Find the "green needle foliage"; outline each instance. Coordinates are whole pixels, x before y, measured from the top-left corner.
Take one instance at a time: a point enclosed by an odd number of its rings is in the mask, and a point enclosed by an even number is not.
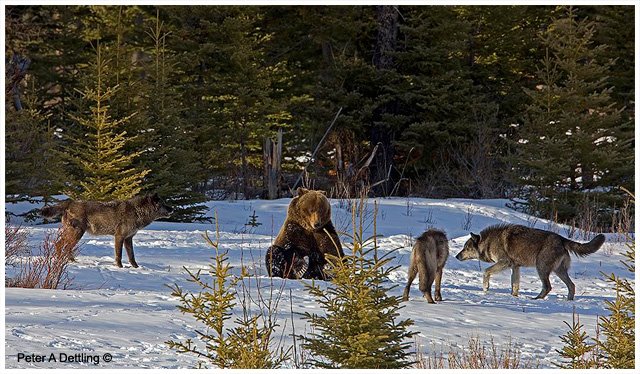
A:
[[[635,295],[634,284],[631,280],[614,274],[606,275],[605,280],[611,284],[616,293],[616,298],[612,301],[605,301],[606,309],[611,313],[607,316],[600,317],[598,324],[598,333],[591,344],[586,341],[590,338],[582,329],[582,325],[574,321],[572,326],[565,322],[571,329],[566,334],[561,336],[564,346],[559,352],[563,358],[569,361],[558,366],[566,368],[598,368],[619,369],[635,367]],[[630,239],[627,245],[627,250],[624,255],[626,260],[622,262],[629,272],[635,273],[635,242]],[[634,200],[634,195],[630,194]]]
[[[569,328],[569,331],[564,335],[560,337],[564,345],[561,350],[556,351],[565,359],[569,362],[558,365],[562,368],[584,369],[597,367],[597,362],[594,356],[594,349],[597,348],[595,344],[589,342],[589,337],[583,329],[584,325],[580,324],[579,317],[574,313],[572,323],[564,322]]]
[[[108,62],[103,58],[100,45],[96,46],[96,60],[94,64],[96,80],[95,87],[91,88],[87,87],[84,91],[80,92],[84,100],[90,107],[90,113],[86,115],[71,115],[72,119],[79,124],[87,131],[73,139],[73,147],[66,147],[63,156],[76,166],[82,172],[82,177],[72,182],[72,186],[65,193],[74,198],[103,201],[117,199],[128,199],[140,193],[142,180],[150,170],[139,170],[132,166],[133,162],[142,152],[125,153],[124,148],[132,139],[122,127],[133,115],[116,120],[110,117],[108,103],[117,90],[117,86],[104,88],[104,83]]]
[[[203,277],[200,270],[194,273],[185,268],[189,276],[188,280],[200,288],[200,292],[194,294],[183,289],[177,285],[171,286],[172,296],[180,298],[178,309],[183,313],[192,315],[205,329],[196,331],[199,340],[204,343],[204,347],[198,346],[191,338],[184,341],[167,341],[168,346],[180,353],[191,353],[204,360],[199,363],[199,367],[206,367],[207,363],[219,368],[254,369],[271,369],[280,367],[283,362],[289,358],[289,350],[279,347],[272,349],[274,332],[277,325],[274,319],[276,304],[269,304],[270,308],[257,314],[250,313],[250,300],[246,297],[238,299],[238,295],[235,289],[241,279],[232,275],[232,267],[228,262],[227,251],[219,249],[219,234],[216,215],[216,239],[214,243],[206,233],[203,238],[215,249],[215,256],[208,272],[213,281],[209,283]],[[227,325],[233,314],[233,309],[238,306],[242,309],[242,315],[234,320],[232,328]]]
[[[576,9],[572,7],[560,7],[558,13],[541,37],[545,55],[535,74],[539,82],[534,89],[524,89],[532,102],[527,106],[524,122],[516,138],[516,183],[522,187],[523,193],[527,198],[531,214],[547,217],[557,216],[560,221],[565,221],[579,213],[580,203],[589,192],[600,199],[611,199],[620,205],[622,193],[610,193],[611,186],[622,185],[628,187],[632,185],[631,171],[632,143],[627,141],[633,126],[621,117],[622,109],[616,106],[612,98],[613,89],[608,82],[610,71],[616,60],[606,57],[606,46],[594,44],[596,23],[587,18],[578,18]]]
[[[616,289],[616,298],[612,301],[606,301],[607,308],[611,314],[605,317],[600,317],[599,326],[605,341],[597,341],[603,363],[603,368],[634,368],[635,362],[635,292],[633,282],[628,279],[620,277],[614,274],[610,274],[606,279]],[[623,263],[631,273],[635,273],[635,243],[631,240],[628,245],[628,249],[625,255],[626,259]]]
[[[412,366],[413,362],[409,360],[412,332],[407,330],[414,322],[409,319],[398,321],[401,298],[397,296],[390,296],[389,292],[394,288],[385,284],[387,277],[396,267],[388,266],[392,257],[378,258],[376,236],[366,239],[362,238],[362,218],[356,231],[356,208],[354,203],[353,210],[353,246],[350,254],[341,259],[331,258],[332,268],[330,272],[333,281],[325,287],[315,283],[307,284],[306,287],[320,307],[325,311],[325,315],[306,312],[303,318],[309,322],[314,332],[306,336],[301,336],[304,348],[311,352],[311,363],[317,367],[326,368],[402,368]]]

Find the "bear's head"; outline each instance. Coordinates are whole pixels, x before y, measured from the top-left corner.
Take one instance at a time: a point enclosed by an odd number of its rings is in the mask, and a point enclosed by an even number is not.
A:
[[[331,207],[329,201],[325,195],[325,191],[311,190],[300,187],[297,190],[298,196],[293,198],[289,206],[288,212],[288,216],[294,220],[307,230],[312,231],[321,231],[331,221]]]

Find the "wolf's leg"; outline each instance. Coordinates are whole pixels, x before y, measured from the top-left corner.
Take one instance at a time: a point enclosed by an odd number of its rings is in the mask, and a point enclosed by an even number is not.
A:
[[[435,269],[429,268],[430,261],[428,259],[425,263],[421,263],[417,265],[419,274],[419,288],[425,298],[427,299],[428,303],[435,303],[432,297],[431,290],[434,282],[435,276]]]
[[[130,263],[132,267],[137,268],[138,268],[138,265],[136,261],[135,262],[133,247],[132,241],[132,237],[127,237],[129,238],[124,239],[124,246],[126,250],[128,257]]]
[[[542,266],[538,265],[537,270],[543,286],[541,292],[533,299],[542,299],[547,296],[551,289],[551,284],[549,280],[549,277],[551,270],[547,267]]]
[[[570,262],[570,258],[567,256],[559,265],[555,272],[558,277],[564,282],[568,289],[568,300],[573,300],[575,293],[575,286],[569,277],[568,270]]]
[[[515,265],[512,269],[511,279],[512,293],[513,296],[518,296],[519,291],[520,275],[520,267]]]
[[[403,301],[408,301],[410,289],[411,285],[415,278],[417,274],[416,264],[414,263],[413,259],[412,259],[409,267],[407,284],[404,290],[403,297]]]
[[[122,255],[123,238],[119,236],[115,235],[115,265],[118,267],[122,268],[123,266],[121,261]]]
[[[489,290],[489,283],[490,277],[491,275],[502,271],[508,267],[509,267],[509,263],[502,261],[498,261],[498,262],[491,266],[486,269],[484,273],[483,280],[483,291],[486,291],[485,292]]]
[[[442,278],[443,268],[439,268],[436,272],[435,279],[435,300],[438,301],[442,301],[441,290],[441,282]]]
[[[563,254],[553,248],[543,248],[538,254],[536,260],[536,268],[542,283],[542,291],[533,299],[541,299],[547,296],[547,294],[551,291],[552,287],[549,278],[550,274],[561,264],[568,255],[565,250]]]

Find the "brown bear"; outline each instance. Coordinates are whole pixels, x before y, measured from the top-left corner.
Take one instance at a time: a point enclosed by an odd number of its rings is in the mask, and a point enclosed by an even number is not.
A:
[[[323,269],[327,263],[325,255],[344,256],[340,241],[331,220],[331,206],[323,191],[309,190],[301,187],[297,189],[298,195],[292,199],[289,205],[285,221],[272,245],[268,250],[265,257],[265,262],[270,276],[294,279],[306,278],[311,279],[328,279]]]

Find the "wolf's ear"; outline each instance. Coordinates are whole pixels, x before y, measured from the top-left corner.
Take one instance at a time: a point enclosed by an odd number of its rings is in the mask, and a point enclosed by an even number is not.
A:
[[[471,236],[472,241],[477,244],[480,240],[480,236],[475,234],[471,232],[470,234]]]
[[[309,192],[309,190],[305,188],[301,187],[299,187],[298,186],[297,191],[298,196],[301,196],[308,192]]]

